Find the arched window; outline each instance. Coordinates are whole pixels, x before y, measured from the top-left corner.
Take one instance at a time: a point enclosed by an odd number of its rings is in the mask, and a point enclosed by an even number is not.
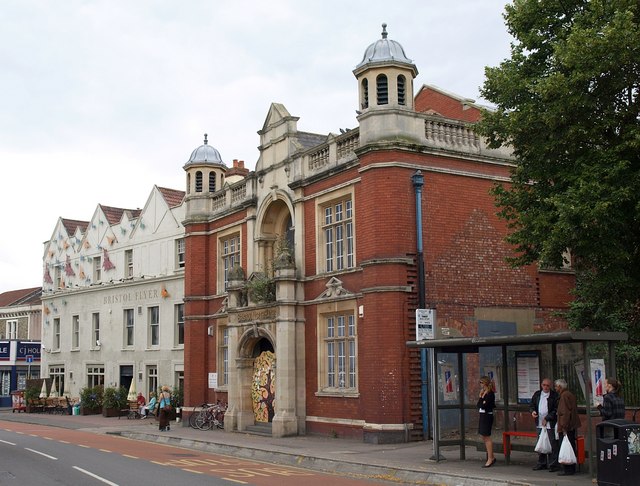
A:
[[[383,105],[388,104],[388,83],[387,76],[383,74],[379,74],[376,79],[377,87],[377,105]]]
[[[215,172],[211,171],[210,173],[209,171],[209,192],[211,192],[212,193],[216,191],[216,176]]]
[[[405,105],[406,103],[406,80],[405,76],[401,75],[400,74],[397,78],[398,105]]]
[[[203,188],[203,176],[201,171],[197,171],[196,173],[195,182],[195,192],[202,192]]]
[[[187,193],[190,193],[191,191],[191,174],[189,173],[187,173],[187,185],[186,183],[187,189]]]
[[[365,109],[368,108],[369,104],[368,93],[368,79],[364,78],[366,79],[363,79],[361,84],[362,92],[362,96],[361,109]]]

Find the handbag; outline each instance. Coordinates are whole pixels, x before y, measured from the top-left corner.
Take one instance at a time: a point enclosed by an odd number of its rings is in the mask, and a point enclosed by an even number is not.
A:
[[[560,464],[569,465],[577,463],[577,459],[575,453],[567,436],[565,435],[562,441],[558,457],[558,461]]]
[[[163,397],[162,400],[164,404],[162,410],[166,412],[171,412],[172,408],[170,402],[170,398],[167,398],[165,393],[163,393]]]
[[[547,428],[543,427],[540,432],[539,437],[534,450],[541,454],[550,454],[552,451],[552,449],[548,434]]]

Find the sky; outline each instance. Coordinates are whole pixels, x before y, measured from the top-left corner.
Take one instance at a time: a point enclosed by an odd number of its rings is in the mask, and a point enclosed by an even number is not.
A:
[[[486,66],[496,66],[509,56],[511,39],[503,22],[505,0],[320,0],[236,0],[231,2],[210,0],[63,0],[0,0],[0,229],[0,292],[42,285],[44,243],[50,239],[59,217],[89,221],[98,204],[133,209],[143,207],[154,185],[185,190],[184,166],[192,151],[202,144],[204,132],[229,168],[235,159],[244,160],[246,168],[253,169],[258,158],[259,135],[271,102],[282,103],[298,121],[298,130],[323,134],[356,127],[357,84],[352,72],[369,45],[379,39],[384,22],[390,38],[400,43],[420,73],[414,81],[415,91],[427,83],[487,105],[479,96]]]

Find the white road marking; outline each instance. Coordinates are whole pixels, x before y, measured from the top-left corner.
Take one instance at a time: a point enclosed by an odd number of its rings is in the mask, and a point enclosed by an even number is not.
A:
[[[27,448],[24,449],[37,454],[38,454],[53,460],[59,460],[55,457],[47,454],[33,449]]]
[[[0,442],[6,444],[14,446],[17,444],[10,442],[2,440],[0,440]]]
[[[73,468],[100,481],[111,486],[117,486],[119,485],[97,475],[79,467],[75,466],[73,466]]]

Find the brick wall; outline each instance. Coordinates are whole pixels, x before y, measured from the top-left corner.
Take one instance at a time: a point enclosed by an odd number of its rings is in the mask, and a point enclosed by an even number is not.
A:
[[[427,112],[431,110],[448,118],[464,121],[473,122],[478,122],[481,116],[481,111],[477,108],[461,101],[461,100],[424,85],[415,97],[415,109],[419,112]]]

